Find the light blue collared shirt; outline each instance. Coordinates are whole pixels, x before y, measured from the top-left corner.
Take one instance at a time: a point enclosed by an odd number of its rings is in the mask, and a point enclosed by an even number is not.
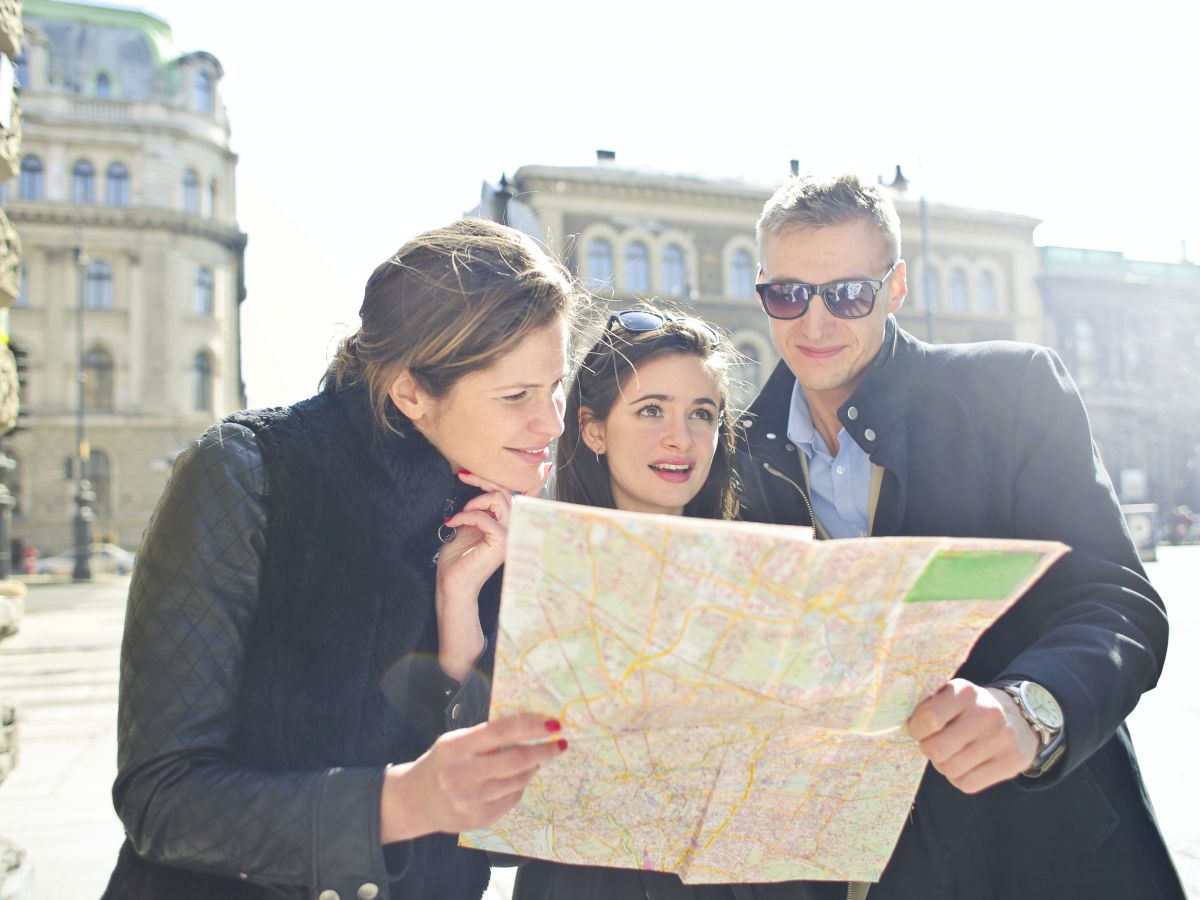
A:
[[[866,537],[869,533],[869,501],[871,481],[871,463],[868,455],[842,427],[836,437],[840,449],[835,457],[831,454],[824,440],[814,426],[805,393],[797,381],[793,388],[787,430],[788,439],[806,456],[808,463],[810,500],[816,517],[832,538]]]

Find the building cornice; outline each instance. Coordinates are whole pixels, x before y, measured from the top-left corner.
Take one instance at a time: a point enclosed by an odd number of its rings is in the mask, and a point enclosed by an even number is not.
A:
[[[78,223],[87,228],[122,228],[149,231],[163,231],[174,234],[192,236],[210,240],[234,252],[243,252],[248,236],[236,227],[176,210],[148,207],[135,207],[80,206],[53,202],[12,200],[6,209],[10,219],[15,225],[49,225],[73,229]]]
[[[695,204],[699,202],[719,206],[742,206],[757,212],[773,190],[731,181],[710,180],[694,176],[670,175],[604,167],[575,167],[523,166],[513,176],[520,190],[548,190],[567,197],[575,195],[599,195],[628,200]]]

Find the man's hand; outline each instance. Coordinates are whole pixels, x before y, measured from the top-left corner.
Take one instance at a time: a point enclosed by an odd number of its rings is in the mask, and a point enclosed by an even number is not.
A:
[[[907,723],[907,731],[936,769],[961,791],[972,794],[1017,776],[1031,766],[1040,746],[1038,736],[1021,715],[1012,699],[1002,689],[981,687],[963,679],[953,679],[917,706]]]

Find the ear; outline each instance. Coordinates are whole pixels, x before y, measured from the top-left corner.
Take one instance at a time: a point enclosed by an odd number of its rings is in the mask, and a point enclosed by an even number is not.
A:
[[[408,370],[403,370],[394,380],[388,389],[388,396],[399,411],[411,421],[416,423],[430,412],[432,405],[432,400],[426,392],[422,390]]]
[[[586,407],[581,407],[579,414],[579,428],[581,441],[593,452],[599,454],[606,452],[605,430],[605,423],[594,416],[592,410]]]
[[[888,302],[888,313],[895,313],[900,309],[907,294],[906,267],[904,260],[900,260],[893,271],[890,282],[891,287]]]

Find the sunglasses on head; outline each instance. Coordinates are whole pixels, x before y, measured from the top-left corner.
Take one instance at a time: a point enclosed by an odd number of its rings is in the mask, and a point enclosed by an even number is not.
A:
[[[757,283],[755,287],[764,311],[771,318],[786,320],[800,318],[808,312],[813,297],[819,295],[830,313],[836,317],[844,319],[855,319],[868,316],[873,310],[877,295],[898,266],[898,259],[880,280],[860,279],[849,279],[817,285],[791,281]]]
[[[644,333],[654,331],[663,327],[669,322],[686,322],[698,329],[710,339],[714,346],[720,342],[718,332],[706,322],[692,317],[676,315],[672,313],[660,313],[641,310],[621,310],[611,314],[606,325],[606,331],[614,331],[618,327],[630,333]]]

